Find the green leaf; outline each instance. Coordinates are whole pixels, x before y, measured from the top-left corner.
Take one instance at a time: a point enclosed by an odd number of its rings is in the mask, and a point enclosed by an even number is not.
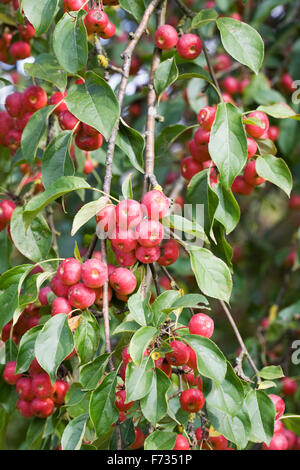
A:
[[[121,8],[125,10],[132,15],[137,21],[139,23],[143,16],[145,11],[145,5],[144,0],[120,0],[120,4]]]
[[[283,421],[285,427],[292,431],[293,432],[298,436],[300,436],[300,416],[298,415],[288,414],[281,416],[281,420]]]
[[[230,189],[235,177],[239,175],[247,160],[247,140],[245,130],[242,121],[242,113],[238,108],[230,103],[220,103],[218,106],[215,120],[212,127],[209,144],[209,151],[212,159],[219,170],[222,184],[228,189]]]
[[[158,334],[158,330],[154,327],[148,326],[144,326],[137,331],[136,331],[131,340],[129,346],[129,353],[133,361],[136,365],[140,366],[144,353],[149,345],[154,339],[157,334]]]
[[[226,17],[217,19],[217,26],[220,31],[223,46],[228,53],[237,61],[247,66],[257,74],[263,62],[264,54],[264,44],[262,39],[258,32],[249,25],[240,21]]]
[[[62,436],[61,441],[62,450],[80,450],[82,442],[85,432],[88,415],[85,414],[77,417],[69,422],[64,431]]]
[[[140,329],[140,325],[137,322],[133,321],[124,321],[115,328],[112,333],[112,336],[125,332],[130,332],[128,333],[134,332]]]
[[[174,57],[166,60],[160,63],[158,67],[155,72],[154,79],[154,87],[157,94],[160,99],[162,94],[171,84],[175,82],[178,77],[178,71]]]
[[[0,330],[2,330],[3,326],[11,320],[18,305],[17,285],[13,284],[0,294],[1,313],[0,316]]]
[[[240,210],[239,205],[236,200],[231,190],[226,188],[220,184],[216,184],[212,186],[212,190],[218,195],[219,203],[215,215],[215,219],[219,221],[224,227],[227,235],[233,231],[237,225],[239,221],[240,217]]]
[[[71,131],[63,131],[51,141],[46,150],[43,156],[42,163],[42,179],[44,186],[46,189],[58,180],[62,176],[73,176],[74,172],[74,165],[70,155],[70,148],[73,132]]]
[[[138,324],[142,326],[146,326],[147,324],[145,308],[144,302],[139,292],[137,292],[137,293],[130,296],[128,302],[128,307],[132,317]]]
[[[32,221],[40,211],[44,209],[48,205],[56,199],[70,192],[79,190],[84,189],[90,188],[90,185],[82,178],[72,176],[68,177],[61,177],[57,180],[43,192],[30,200],[25,207],[23,215],[25,226],[29,226]]]
[[[97,357],[92,361],[84,365],[80,369],[80,381],[82,385],[84,390],[91,390],[95,389],[106,368],[110,354],[103,354]]]
[[[58,4],[58,0],[38,0],[38,2],[33,2],[30,0],[23,0],[22,5],[25,15],[30,22],[34,27],[36,31],[36,37],[44,33],[48,30],[54,19],[54,18]]]
[[[130,127],[122,120],[120,122],[119,130],[117,135],[116,144],[127,156],[130,162],[136,170],[144,174],[143,165],[143,154],[145,143],[144,139],[140,133],[136,130]]]
[[[39,215],[34,219],[31,226],[26,230],[23,219],[23,207],[18,207],[14,210],[11,222],[11,236],[15,246],[19,252],[32,261],[36,262],[46,258],[51,247],[52,239],[52,233],[43,217]]]
[[[87,13],[82,10],[72,12],[72,15],[65,13],[56,26],[53,33],[53,49],[59,63],[68,73],[75,74],[79,71],[85,68],[88,57],[87,32],[83,22],[83,16]],[[69,112],[73,112],[71,108]]]
[[[213,255],[209,250],[202,248],[196,248],[189,251],[192,269],[194,273],[199,287],[205,295],[215,298],[227,301],[228,302],[230,298],[232,287],[232,280],[230,271],[226,264],[220,259]]]
[[[158,326],[165,321],[166,317],[166,314],[162,311],[166,309],[176,301],[180,296],[179,292],[176,290],[168,290],[159,295],[154,301],[151,307],[153,312],[153,322],[154,326]]]
[[[46,427],[47,421],[39,418],[33,418],[29,425],[26,436],[26,444],[28,448],[28,450],[40,450],[44,433]]]
[[[180,232],[176,234],[180,237],[182,237],[182,232],[191,235],[193,239],[195,237],[208,243],[208,239],[205,233],[203,227],[199,223],[194,220],[190,220],[179,215],[174,214],[167,217],[162,218],[162,224],[169,228],[170,227],[175,229]]]
[[[295,112],[290,106],[285,103],[278,103],[267,106],[259,106],[256,110],[261,111],[275,118],[280,119],[292,118],[293,119],[300,120],[300,115],[295,113]]]
[[[28,122],[22,134],[21,147],[24,159],[31,165],[33,165],[37,150],[41,140],[46,132],[48,119],[54,108],[54,106],[47,106],[34,113]]]
[[[165,373],[158,368],[155,368],[155,372],[153,376],[152,383],[149,392],[146,396],[142,398],[141,403],[141,408],[142,412],[146,419],[150,422],[155,426],[165,415],[167,413],[168,405],[166,395],[169,388],[171,384],[170,380]]]
[[[178,298],[173,302],[172,302],[170,307],[166,308],[162,308],[163,312],[170,312],[176,309],[183,308],[200,308],[199,303],[202,304],[208,305],[208,301],[207,300],[203,295],[199,294],[187,294]]]
[[[206,9],[201,11],[195,15],[192,21],[192,28],[195,29],[199,27],[207,24],[211,22],[216,20],[218,17],[218,13],[213,9]]]
[[[197,361],[198,369],[199,373],[204,376],[213,379],[217,383],[221,383],[224,379],[227,370],[227,366],[225,358],[223,354],[215,344],[214,342],[207,338],[202,336],[196,335],[184,335],[183,337],[186,342],[190,345],[195,352],[197,357]]]
[[[112,372],[107,375],[91,395],[89,411],[90,417],[94,426],[97,436],[107,432],[112,424],[117,420],[119,414],[115,406],[115,396],[117,381],[117,372]]]
[[[35,355],[42,368],[49,374],[52,382],[54,382],[56,378],[56,373],[59,366],[66,357],[73,351],[74,345],[73,336],[68,324],[68,316],[63,313],[54,316],[47,321],[42,329],[39,333],[35,345]]]
[[[251,424],[251,429],[249,439],[253,442],[265,442],[268,446],[273,436],[275,416],[275,409],[274,405],[272,401],[265,392],[258,390],[252,390],[248,392],[245,401],[246,407],[248,412]]]
[[[76,214],[74,218],[71,232],[71,236],[74,236],[81,227],[85,224],[92,218],[102,209],[108,205],[109,205],[109,199],[106,197],[101,197],[95,201],[90,202],[81,207],[79,211]]]
[[[30,76],[50,82],[63,92],[64,92],[67,86],[67,73],[61,67],[53,55],[47,53],[43,53],[36,57],[34,63],[25,63],[24,68],[25,72]]]
[[[126,420],[120,423],[120,430],[122,446],[122,449],[125,449],[134,443],[136,437],[135,434],[135,430],[132,419],[126,419]],[[117,434],[116,427],[114,427],[114,429],[110,442],[110,449],[114,451],[117,447]]]
[[[260,370],[258,374],[261,378],[269,380],[278,379],[284,377],[284,374],[282,369],[281,366],[267,366]]]
[[[100,340],[100,328],[98,323],[95,317],[91,313],[86,310],[81,314],[80,321],[79,325],[75,332],[74,337],[75,343],[75,347],[79,357],[82,364],[86,363],[92,360],[98,348]]]
[[[277,186],[285,192],[289,197],[292,189],[292,176],[290,171],[287,165],[283,159],[276,157],[272,155],[265,155],[262,157],[258,157],[256,161],[256,170],[258,175],[269,181]]]
[[[95,73],[90,71],[86,73],[84,84],[77,85],[75,84],[71,86],[65,99],[67,105],[70,112],[76,116],[81,121],[91,126],[96,129],[107,139],[109,138],[116,122],[119,116],[119,105],[114,93],[105,80]]]
[[[22,265],[16,266],[7,271],[0,276],[0,290],[2,290],[6,289],[11,286],[19,283],[20,279],[24,276],[24,273],[26,273],[30,271],[34,266],[35,265],[29,264],[24,264]]]
[[[217,431],[225,436],[229,440],[234,443],[240,448],[245,448],[249,439],[249,434],[251,426],[250,420],[247,411],[243,409],[244,397],[243,386],[241,382],[235,374],[230,364],[228,362],[226,376],[221,383],[211,382],[211,388],[209,392],[206,396],[206,406],[209,419],[212,425]]]
[[[31,363],[35,356],[35,343],[38,335],[42,327],[40,326],[36,326],[27,331],[22,337],[19,346],[18,354],[17,359],[17,364],[16,373],[22,373],[27,371]]]
[[[192,126],[188,127],[184,125],[178,124],[168,126],[164,127],[155,140],[155,154],[156,156],[160,155],[164,155],[167,150],[177,138],[181,136],[184,132],[193,128],[197,126]]]
[[[133,199],[132,179],[132,173],[130,173],[125,179],[122,184],[122,194],[125,200],[126,199]]]
[[[142,398],[148,394],[153,378],[154,373],[153,368],[154,364],[152,358],[149,356],[144,356],[139,367],[138,367],[132,362],[128,363],[126,370],[126,378],[125,382],[126,386],[126,402],[135,401]]]
[[[149,434],[144,443],[144,449],[147,450],[171,450],[174,448],[177,435],[175,432],[154,431],[153,433]]]

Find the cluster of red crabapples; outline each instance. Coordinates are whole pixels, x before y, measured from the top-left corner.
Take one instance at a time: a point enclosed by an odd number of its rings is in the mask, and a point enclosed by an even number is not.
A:
[[[202,51],[202,41],[197,35],[189,33],[184,34],[178,39],[178,34],[175,28],[169,24],[165,24],[158,28],[155,34],[155,43],[157,47],[163,50],[169,50],[176,46],[176,49],[179,56],[185,59],[195,60],[201,53]]]
[[[70,386],[66,381],[58,379],[52,385],[50,377],[42,368],[36,359],[33,359],[27,373],[16,373],[16,361],[10,361],[6,364],[3,373],[3,380],[8,384],[16,387],[16,391],[19,397],[17,401],[17,408],[22,415],[27,418],[35,417],[42,418],[46,418],[52,414],[55,408],[64,404],[66,394]]]
[[[109,239],[117,261],[121,266],[126,267],[132,266],[138,261],[144,264],[157,262],[161,265],[168,266],[174,263],[177,259],[179,254],[179,250],[177,242],[171,238],[163,242],[164,236],[164,228],[160,220],[168,214],[170,204],[168,198],[160,191],[155,189],[146,193],[143,197],[141,203],[131,199],[127,199],[119,202],[116,206],[111,204],[103,208],[96,216],[97,225],[99,230],[106,232]]]

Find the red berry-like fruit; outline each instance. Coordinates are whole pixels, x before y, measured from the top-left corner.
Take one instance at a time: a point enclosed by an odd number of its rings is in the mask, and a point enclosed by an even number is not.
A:
[[[190,353],[189,352],[189,347],[180,341],[175,340],[168,344],[172,349],[172,351],[165,354],[166,359],[171,365],[178,366],[186,364],[188,362]]]
[[[144,211],[148,218],[156,220],[160,219],[164,217],[168,214],[170,205],[169,199],[160,191],[156,190],[153,190],[146,193],[143,197],[141,202]]]
[[[41,367],[36,358],[34,358],[30,365],[29,370],[29,374],[32,378],[33,377],[46,371]]]
[[[48,305],[49,302],[48,301],[47,295],[51,292],[51,288],[48,286],[47,286],[40,289],[38,297],[40,302],[43,306]]]
[[[9,223],[11,219],[13,213],[16,207],[15,203],[12,201],[8,199],[5,199],[0,202],[0,223],[5,225]]]
[[[108,22],[107,26],[98,34],[104,39],[109,39],[113,37],[115,33],[116,29],[115,25],[111,22]]]
[[[188,358],[187,366],[194,370],[197,370],[197,357],[195,352],[192,348],[188,346],[189,350],[189,360]]]
[[[161,26],[157,29],[157,30],[155,34],[155,43],[157,47],[163,50],[168,50],[173,48],[177,44],[178,40],[178,35],[176,30],[173,26],[166,24]]]
[[[141,263],[146,264],[157,262],[160,257],[160,249],[158,246],[150,247],[152,248],[147,248],[143,246],[138,246],[135,252],[136,257]]]
[[[186,437],[180,434],[177,434],[175,444],[173,448],[173,450],[189,450],[190,448],[189,442]]]
[[[83,282],[87,287],[92,288],[98,288],[103,286],[107,280],[108,276],[107,266],[102,262],[94,258],[93,258],[84,262],[81,268],[81,277]]]
[[[296,89],[296,86],[293,85],[294,82],[292,77],[287,73],[286,73],[282,75],[280,83],[286,92],[291,93]]]
[[[64,297],[57,297],[53,300],[51,308],[51,315],[54,316],[61,313],[64,313],[68,315],[71,314],[72,310],[72,308],[70,304],[66,298]]]
[[[63,3],[63,10],[66,12],[73,11],[77,11],[81,9],[85,10],[86,12],[88,9],[88,5],[86,4],[86,0],[64,0]]]
[[[268,132],[268,138],[273,141],[276,141],[279,137],[279,132],[280,134],[279,127],[277,126],[270,126]]]
[[[203,168],[202,164],[195,160],[192,156],[189,156],[184,158],[181,162],[181,173],[184,178],[188,181],[190,181],[194,175],[200,172]]]
[[[86,151],[92,151],[96,150],[101,147],[103,143],[103,139],[102,134],[99,133],[99,132],[95,135],[89,135],[79,131],[76,136],[75,141],[76,144],[79,149]]]
[[[31,401],[34,397],[34,393],[32,387],[32,379],[29,377],[23,377],[19,378],[16,384],[16,390],[20,398],[26,401]]]
[[[202,428],[198,427],[200,428],[196,428],[194,432],[195,432],[195,435],[198,445],[200,445],[202,440],[203,440],[203,432]]]
[[[16,361],[9,361],[5,366],[3,373],[3,380],[7,383],[11,385],[15,385],[20,378],[21,378],[22,374],[15,374],[16,368]]]
[[[134,265],[137,261],[136,254],[135,256],[135,251],[132,251],[128,253],[124,253],[123,251],[115,250],[115,256],[117,261],[120,266],[125,267],[129,267]]]
[[[112,234],[110,238],[112,246],[115,249],[121,251],[125,253],[128,253],[132,251],[136,248],[137,244],[136,235],[134,231],[130,229],[127,229],[118,227]]]
[[[71,113],[67,110],[65,110],[60,113],[58,117],[59,124],[62,130],[73,130],[75,127],[79,122],[79,120]],[[80,131],[79,130],[79,125],[78,125],[75,131],[76,132]]]
[[[229,56],[225,54],[220,54],[216,56],[216,62],[214,66],[214,69],[217,71],[223,71],[229,68],[230,67],[232,62]]]
[[[275,419],[279,419],[283,414],[285,409],[285,404],[281,397],[275,394],[268,394],[269,398],[273,401],[276,411],[276,415]]]
[[[77,259],[73,258],[66,258],[60,265],[57,271],[57,276],[58,278],[64,285],[69,286],[73,285],[79,282],[81,277],[81,264]]]
[[[40,398],[34,398],[32,402],[31,401],[31,406],[32,414],[37,417],[42,418],[46,418],[52,414],[54,409],[54,403],[52,399],[50,398],[46,398],[42,399]]]
[[[121,295],[129,295],[135,290],[137,282],[135,277],[133,273],[127,269],[122,267],[120,268],[116,268],[113,272],[109,277],[109,281],[111,286],[115,291]]]
[[[158,259],[158,263],[163,266],[168,266],[174,263],[175,263],[178,258],[179,254],[179,247],[178,243],[174,240],[172,239],[168,239],[170,240],[165,241],[161,247],[160,250],[160,258]]]
[[[226,91],[227,92],[232,95],[238,93],[240,88],[240,85],[238,81],[235,77],[231,76],[227,76],[223,81],[223,86]]]
[[[90,307],[95,301],[96,297],[96,295],[94,291],[83,284],[79,283],[74,285],[69,288],[68,297],[68,299],[71,305],[75,308],[77,308],[83,310]]]
[[[189,326],[188,324],[190,334],[195,334],[203,336],[209,338],[212,336],[214,329],[214,322],[212,318],[207,315],[203,313],[199,313],[194,315],[193,315],[189,322]]]
[[[119,226],[123,228],[132,228],[139,224],[142,219],[143,215],[141,204],[137,201],[130,199],[125,199],[127,200],[120,201],[116,207],[116,221]]]
[[[254,190],[254,186],[250,185],[244,180],[243,176],[240,175],[236,177],[232,185],[231,190],[235,193],[242,195],[247,195],[251,194]]]
[[[262,448],[264,450],[287,450],[288,446],[288,441],[284,435],[283,433],[275,433],[273,437],[268,447],[267,444],[263,443]]]
[[[257,144],[255,140],[249,137],[247,137],[248,150],[248,154],[247,156],[249,160],[251,158],[256,154],[257,150]]]
[[[68,296],[69,286],[66,285],[61,282],[61,281],[56,274],[50,282],[50,285],[52,290],[56,296],[61,297],[66,297]]]
[[[22,60],[31,56],[31,49],[30,45],[26,42],[22,41],[17,41],[12,44],[9,49],[9,52],[13,59],[18,60]]]
[[[28,112],[34,112],[46,106],[48,100],[47,95],[44,89],[39,86],[31,86],[25,90],[24,95],[24,104]]]
[[[116,393],[115,404],[116,408],[120,411],[126,411],[130,409],[134,403],[133,401],[131,402],[125,403],[126,401],[126,390],[120,390]]]
[[[282,431],[288,442],[288,446],[287,450],[291,450],[294,448],[296,441],[297,437],[296,437],[295,433],[294,433],[288,429],[284,428],[283,431]]]
[[[159,221],[155,220],[142,220],[136,228],[136,233],[138,237],[138,243],[146,248],[150,248],[159,245],[163,238],[164,234],[164,230],[163,226]]]
[[[67,93],[66,91],[63,95],[61,92],[55,92],[49,99],[49,105],[57,105],[54,111],[54,112],[58,117],[60,113],[61,113],[68,110],[66,103],[64,101],[65,96],[66,98]]]
[[[177,50],[179,56],[185,59],[194,59],[198,57],[202,51],[202,42],[200,38],[194,34],[188,33],[180,37],[178,41],[176,46]]]
[[[8,132],[14,127],[14,121],[13,119],[8,112],[4,111],[1,111],[0,114],[0,136],[1,138],[5,137]]]
[[[182,409],[190,413],[193,412],[197,412],[201,410],[203,408],[205,401],[203,394],[199,389],[187,389],[181,393],[179,400]]]
[[[251,119],[252,118],[258,119],[261,123],[260,125],[254,124],[249,124],[245,125],[247,133],[252,137],[257,138],[261,138],[264,134],[268,132],[269,126],[269,120],[266,114],[260,111],[255,111],[251,113],[247,116]]]
[[[135,428],[135,435],[136,437],[134,443],[129,446],[130,449],[133,450],[138,449],[143,446],[145,440],[145,436],[143,432],[143,431],[136,427]]]
[[[246,166],[244,170],[244,174],[243,177],[246,182],[247,183],[252,186],[256,186],[264,183],[265,179],[261,177],[259,177],[256,171],[256,161],[252,159]]]
[[[216,116],[216,107],[207,106],[202,109],[198,112],[197,119],[199,123],[202,128],[208,131],[210,131]]]
[[[55,404],[58,405],[63,405],[64,403],[66,394],[70,387],[70,386],[66,381],[57,379],[54,383],[53,388],[53,393],[52,398]]]
[[[29,418],[33,416],[31,402],[29,401],[27,401],[21,398],[19,398],[16,405],[21,415],[27,418]]]
[[[21,117],[24,113],[24,97],[23,93],[17,91],[7,96],[5,102],[5,107],[7,111],[11,117]]]
[[[289,396],[293,396],[297,390],[298,386],[296,381],[293,379],[288,377],[284,377],[281,381],[282,385],[282,393],[285,395]]]
[[[53,392],[53,387],[51,383],[50,377],[46,372],[36,375],[32,378],[32,389],[34,396],[40,398],[44,398],[51,397],[51,396]]]
[[[89,34],[93,32],[95,32],[99,33],[105,30],[109,22],[109,19],[107,15],[104,11],[99,8],[93,8],[88,11],[88,13],[86,16],[84,21],[87,27],[88,31]]]

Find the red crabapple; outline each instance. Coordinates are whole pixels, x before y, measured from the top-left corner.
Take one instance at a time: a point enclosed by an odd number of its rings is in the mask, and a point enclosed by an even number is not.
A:
[[[104,31],[107,26],[109,22],[109,19],[107,15],[104,11],[99,8],[93,8],[88,11],[88,12],[84,20],[86,26],[89,34],[94,32],[98,33]]]
[[[121,268],[116,268],[110,276],[109,279],[110,284],[115,291],[121,295],[129,295],[134,291],[136,287],[137,281],[133,273],[127,269],[120,267]]]
[[[235,94],[239,92],[240,85],[238,81],[235,77],[231,76],[227,76],[223,81],[223,86],[226,91],[227,92],[232,95],[233,94]]]
[[[216,450],[225,450],[227,446],[228,442],[226,438],[222,435],[216,436],[211,436],[210,434],[209,438],[209,442],[210,441],[215,451]]]
[[[3,380],[7,383],[11,385],[15,385],[17,381],[18,381],[22,374],[17,374],[15,373],[16,369],[16,361],[10,361],[6,363],[3,373]]]
[[[203,394],[199,389],[188,389],[184,391],[181,394],[179,399],[181,407],[184,411],[188,411],[189,413],[193,412],[197,412],[201,410],[203,408],[205,401]]]
[[[129,446],[130,449],[132,450],[139,449],[143,444],[145,440],[145,436],[142,430],[136,427],[135,428],[135,435],[136,437],[134,443]]]
[[[146,264],[157,262],[160,257],[160,248],[157,246],[147,248],[143,246],[138,246],[135,252],[136,257],[141,263]]]
[[[198,57],[202,51],[202,42],[200,38],[194,34],[188,33],[180,37],[178,41],[176,46],[179,56],[185,59],[192,59],[192,60]]]
[[[261,123],[260,125],[254,124],[246,124],[246,130],[248,134],[252,137],[257,138],[261,138],[265,132],[268,132],[269,126],[269,120],[266,114],[260,111],[255,111],[251,113],[247,116],[251,119],[252,118],[258,119]]]
[[[281,397],[275,394],[268,394],[269,398],[273,401],[276,411],[276,415],[275,419],[279,419],[283,414],[285,409],[285,404]]]
[[[282,75],[280,82],[285,91],[289,93],[292,93],[296,88],[293,83],[294,83],[293,78],[287,73],[286,73]]]
[[[22,41],[17,41],[12,44],[9,49],[9,52],[13,59],[18,60],[22,60],[31,56],[31,49],[30,45],[26,42]]]
[[[286,428],[284,428],[283,431],[282,431],[288,442],[288,446],[287,450],[291,450],[293,449],[296,442],[296,437],[295,433]]]
[[[47,286],[40,289],[38,297],[40,302],[43,306],[48,305],[49,302],[48,301],[47,295],[51,292],[51,288],[48,286]]]
[[[14,209],[15,211],[16,206],[14,202],[8,199],[5,199],[0,202],[0,223],[5,225],[10,222]]]
[[[51,288],[55,295],[59,297],[66,297],[68,296],[69,286],[66,285],[61,282],[61,281],[56,274],[51,280],[50,283]]]
[[[76,136],[75,141],[76,144],[79,149],[86,151],[92,151],[96,150],[102,146],[103,142],[103,136],[99,132],[96,134],[91,136],[91,135],[84,134],[83,132],[79,131]]]
[[[54,409],[54,405],[53,400],[50,399],[52,398],[43,398],[45,399],[38,398],[34,398],[32,402],[31,403],[31,409],[34,416],[41,418],[46,418],[51,415]]]
[[[116,408],[120,411],[126,411],[130,409],[134,403],[133,401],[131,402],[126,403],[126,390],[120,390],[116,393],[115,404]]]
[[[53,392],[53,387],[51,383],[50,377],[46,372],[36,375],[32,378],[32,390],[36,398],[44,398],[51,397]]]
[[[116,29],[115,25],[111,22],[108,22],[107,26],[98,34],[104,39],[109,39],[114,36]]]
[[[16,405],[21,415],[27,418],[29,418],[33,416],[31,402],[25,400],[21,398],[19,398]]]
[[[136,248],[137,244],[136,235],[134,231],[130,229],[125,229],[118,227],[112,234],[110,238],[111,242],[113,248],[123,252],[128,253],[132,251]]]
[[[29,374],[31,377],[35,377],[34,376],[42,373],[45,372],[43,368],[41,367],[36,358],[34,358],[31,363],[29,369]]]
[[[75,308],[77,308],[83,310],[90,307],[95,301],[96,295],[94,291],[83,284],[81,283],[77,283],[79,284],[72,285],[69,289],[68,295],[68,299],[71,305]]]
[[[60,265],[57,271],[57,276],[60,281],[65,285],[68,286],[73,285],[79,282],[81,277],[81,264],[77,259],[73,258],[66,258]]]
[[[109,204],[109,205],[105,207],[98,212],[95,217],[99,228],[100,229],[106,232],[113,233],[111,232],[115,229],[116,221],[116,208],[113,204]]]
[[[243,177],[246,183],[247,183],[252,186],[256,186],[264,183],[265,179],[259,176],[256,171],[256,161],[252,159],[246,166],[244,170],[244,174]]]
[[[214,322],[212,318],[207,315],[203,313],[200,313],[193,315],[189,322],[188,326],[190,334],[194,334],[203,336],[209,338],[212,336],[214,329]]]
[[[141,203],[145,212],[149,219],[153,219],[157,220],[163,218],[168,214],[170,205],[169,199],[159,190],[153,190],[146,193],[143,197]]]
[[[249,137],[247,137],[248,153],[247,158],[248,156],[248,159],[253,157],[256,154],[257,150],[257,144],[255,140]]]
[[[217,71],[223,71],[229,68],[230,67],[232,62],[229,56],[225,54],[220,54],[216,56],[216,62],[214,66],[214,69]]]
[[[66,12],[73,11],[77,11],[81,9],[81,8],[86,11],[88,10],[88,5],[86,4],[86,0],[63,0],[63,10]]]
[[[11,117],[21,117],[24,113],[24,97],[23,93],[17,91],[13,93],[12,93],[6,97],[5,103],[5,107],[7,111]]]
[[[189,156],[184,158],[181,162],[181,173],[184,178],[189,181],[191,180],[193,176],[201,171],[202,171],[203,167],[201,163],[197,162],[192,156]]]
[[[39,86],[30,86],[25,90],[24,95],[24,105],[27,111],[30,112],[34,112],[46,106],[48,100],[47,95],[44,89]]]
[[[49,99],[49,105],[57,105],[54,111],[54,112],[58,117],[60,113],[61,113],[68,110],[67,106],[64,100],[67,94],[66,90],[64,94],[63,94],[60,92],[55,92]]]
[[[203,143],[201,146],[197,146],[195,140],[191,140],[188,145],[190,153],[194,160],[200,164],[206,161],[210,160],[210,156],[208,147],[208,143]]]
[[[174,240],[173,239],[169,239],[164,242],[160,249],[160,258],[158,259],[158,263],[163,266],[168,266],[174,263],[175,263],[178,258],[179,254],[179,247],[178,243]]]
[[[282,386],[282,393],[285,395],[289,396],[293,396],[297,390],[298,386],[296,381],[293,379],[289,377],[285,377],[281,380]]]
[[[143,246],[149,248],[159,245],[163,238],[164,234],[164,230],[163,226],[159,221],[155,220],[142,220],[136,228],[136,232],[138,237],[138,243]]]
[[[285,434],[276,433],[273,437],[268,447],[267,444],[263,443],[262,448],[264,450],[287,450],[288,446],[288,441],[284,435]]]
[[[66,298],[64,297],[56,297],[53,301],[51,307],[51,315],[54,316],[61,313],[64,313],[68,315],[71,314],[72,310],[72,308],[70,304]]]
[[[20,398],[26,401],[31,401],[34,397],[34,393],[32,387],[32,379],[29,377],[23,377],[19,378],[16,384],[16,390]]]
[[[120,266],[127,267],[133,266],[137,261],[136,254],[135,256],[135,251],[132,251],[128,253],[124,253],[124,252],[119,250],[115,250],[115,256],[117,261]]]
[[[77,126],[77,127],[75,131],[77,134],[79,131],[79,127],[78,123],[80,122],[74,115],[67,110],[65,110],[60,113],[58,117],[59,124],[62,130],[73,130],[77,124]]]
[[[172,349],[172,351],[165,354],[166,359],[171,365],[178,366],[183,365],[187,363],[189,359],[189,347],[185,344],[180,341],[175,340],[171,342],[170,341],[169,345]]]
[[[108,278],[107,266],[102,262],[94,258],[93,258],[84,262],[81,268],[81,277],[83,282],[87,287],[92,288],[97,288],[102,287]]]
[[[53,388],[53,393],[52,398],[56,406],[57,405],[63,405],[64,403],[66,394],[70,387],[70,386],[66,381],[57,379],[54,383]]]
[[[254,190],[254,186],[250,185],[244,180],[243,176],[239,175],[240,176],[237,176],[233,182],[231,189],[233,192],[242,195],[247,195],[251,194]]]
[[[210,131],[216,116],[216,107],[207,106],[202,109],[198,112],[197,119],[199,123],[202,128],[208,131]]]
[[[189,450],[190,448],[189,442],[186,437],[180,434],[177,434],[175,444],[173,448],[173,450]]]
[[[276,141],[279,137],[279,132],[280,134],[279,127],[277,126],[270,126],[268,132],[268,138],[273,141]]]
[[[187,366],[194,370],[197,370],[197,357],[195,351],[189,346],[188,345],[189,351],[189,358],[187,364]]]
[[[123,228],[132,228],[136,226],[141,221],[143,217],[143,213],[141,205],[139,202],[131,199],[127,199],[120,201],[116,207],[116,221],[119,226]]]
[[[178,39],[178,35],[176,29],[172,26],[168,24],[167,24],[160,26],[157,30],[155,34],[155,43],[157,47],[163,50],[167,50],[171,49],[175,46],[176,46]]]

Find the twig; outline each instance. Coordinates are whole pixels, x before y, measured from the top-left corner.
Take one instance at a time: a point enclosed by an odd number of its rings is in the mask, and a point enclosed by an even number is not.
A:
[[[156,271],[153,263],[150,263],[150,268],[152,276],[156,291],[158,297],[161,293],[160,286],[159,286],[157,273]]]

